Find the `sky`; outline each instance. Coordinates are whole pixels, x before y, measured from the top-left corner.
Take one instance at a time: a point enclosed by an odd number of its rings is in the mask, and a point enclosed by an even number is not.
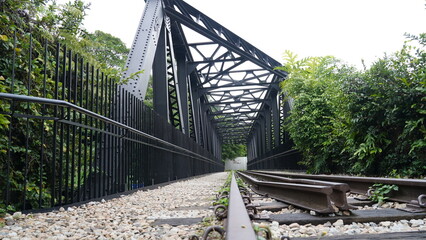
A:
[[[332,55],[350,64],[362,68],[361,59],[364,59],[367,65],[387,53],[391,53],[401,49],[405,38],[404,33],[418,34],[426,31],[426,0],[262,0],[187,0],[188,3],[272,57],[282,63],[282,57],[285,50],[289,50],[297,54],[301,57]],[[120,38],[130,47],[145,5],[144,0],[83,0],[91,3],[91,7],[85,20],[84,25],[88,31],[102,30]],[[60,4],[67,0],[58,0]]]

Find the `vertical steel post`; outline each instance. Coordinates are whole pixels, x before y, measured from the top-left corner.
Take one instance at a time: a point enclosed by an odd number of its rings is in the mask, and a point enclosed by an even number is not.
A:
[[[168,90],[167,74],[166,43],[166,30],[164,26],[162,26],[160,32],[161,32],[158,41],[157,48],[153,64],[153,90],[154,100],[153,98],[154,109],[159,115],[165,119],[169,120],[169,113]]]
[[[164,15],[163,14],[162,0],[146,0],[145,9],[137,30],[125,67],[127,70],[122,78],[127,78],[136,73],[136,78],[129,79],[126,84],[123,85],[124,89],[135,95],[139,99],[144,99],[145,97],[154,58],[159,37],[162,28]]]
[[[270,97],[271,95],[271,102],[273,127],[274,127],[273,132],[274,136],[274,140],[273,147],[278,147],[280,143],[280,127],[281,129],[280,123],[279,104],[279,102],[277,96],[277,91],[272,91]]]
[[[201,144],[201,139],[200,114],[199,94],[198,93],[196,80],[194,75],[192,73],[190,76],[190,99],[192,108],[193,120],[194,129],[196,141],[199,144]]]
[[[269,106],[265,106],[265,111],[264,109],[265,115],[264,121],[265,125],[265,143],[266,151],[269,152],[272,148],[272,128],[271,123],[272,125],[271,118],[271,109]],[[270,101],[267,102],[270,104]]]
[[[185,55],[183,52],[179,51],[175,51],[175,55],[177,64],[177,76],[179,88],[179,92],[180,100],[179,98],[180,103],[179,105],[180,107],[181,119],[181,124],[182,132],[189,136],[190,132],[189,127],[189,121],[188,98],[188,85],[186,67],[186,60]]]

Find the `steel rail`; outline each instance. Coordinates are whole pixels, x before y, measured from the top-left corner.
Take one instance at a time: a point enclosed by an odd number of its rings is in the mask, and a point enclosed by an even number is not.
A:
[[[232,174],[230,189],[229,199],[228,212],[226,223],[226,240],[255,240],[257,239],[248,214],[239,190],[234,174]]]
[[[398,185],[398,191],[393,191],[389,196],[389,200],[408,203],[413,200],[417,200],[421,195],[426,194],[426,180],[416,179],[407,179],[389,178],[367,177],[340,176],[332,175],[313,175],[309,174],[287,173],[282,172],[260,171],[255,172],[270,174],[278,176],[295,178],[310,179],[320,180],[327,181],[339,182],[348,184],[350,188],[352,193],[363,194],[367,195],[370,188],[375,184]]]
[[[347,201],[346,192],[350,191],[349,185],[345,183],[340,183],[325,181],[318,180],[302,179],[295,179],[284,177],[267,174],[250,171],[245,171],[245,173],[249,175],[257,178],[264,181],[278,182],[289,183],[303,184],[323,186],[327,186],[331,187],[333,191],[330,196],[332,201],[335,205],[335,206],[341,210],[345,210],[356,209],[356,207],[351,205]]]
[[[28,102],[32,102],[49,105],[65,107],[76,111],[105,122],[121,128],[157,142],[164,145],[174,148],[183,152],[174,152],[174,153],[186,155],[188,154],[192,157],[217,165],[221,165],[220,164],[208,158],[176,145],[141,131],[128,126],[124,124],[111,119],[71,103],[63,100],[44,98],[24,95],[5,93],[0,93],[0,99],[8,99],[17,101]],[[152,147],[160,148],[160,147],[152,145]],[[163,147],[162,150],[166,150]]]
[[[251,186],[252,190],[258,194],[267,196],[293,205],[320,213],[332,213],[336,212],[331,202],[331,195],[333,191],[330,186],[308,185],[306,184],[286,183],[265,181],[258,180],[242,172],[238,172],[238,175]]]

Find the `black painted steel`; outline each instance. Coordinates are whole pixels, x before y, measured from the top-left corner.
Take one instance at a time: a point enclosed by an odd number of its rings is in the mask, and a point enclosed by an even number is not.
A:
[[[11,93],[0,93],[0,101],[9,111],[0,113],[7,116],[10,122],[8,127],[0,129],[0,136],[6,140],[7,162],[4,166],[7,175],[14,174],[13,183],[9,177],[0,183],[0,199],[7,204],[13,204],[22,210],[46,208],[84,201],[146,186],[201,174],[223,170],[223,164],[218,157],[195,142],[189,137],[174,127],[152,110],[144,105],[142,101],[118,86],[117,82],[92,66],[66,46],[41,40],[42,50],[36,54],[32,44],[28,44],[27,54],[14,55],[10,74],[7,88]],[[42,60],[40,86],[34,86],[33,71],[33,62],[36,57]],[[25,79],[15,79],[14,68],[18,61],[22,64],[21,69],[26,69]],[[26,39],[19,40],[33,42],[30,33]],[[21,174],[21,178],[15,174]]]

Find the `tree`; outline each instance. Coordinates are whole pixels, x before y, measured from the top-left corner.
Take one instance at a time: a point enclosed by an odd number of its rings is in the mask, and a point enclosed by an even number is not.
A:
[[[129,50],[126,46],[122,40],[108,33],[103,32],[97,29],[94,33],[86,33],[84,34],[80,44],[86,55],[87,55],[94,59],[98,65],[105,73],[118,79],[119,79],[124,68]]]
[[[246,156],[247,154],[247,152],[246,145],[240,144],[223,144],[222,147],[222,161],[228,160],[232,160],[238,157]]]

